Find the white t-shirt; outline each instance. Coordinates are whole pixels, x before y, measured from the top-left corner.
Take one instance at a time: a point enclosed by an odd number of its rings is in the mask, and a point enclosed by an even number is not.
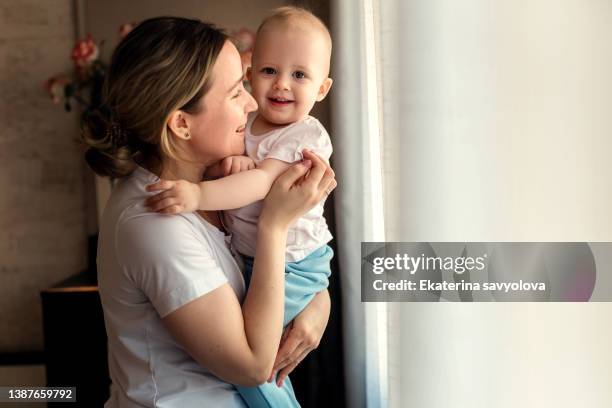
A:
[[[189,302],[228,282],[241,302],[245,292],[244,281],[239,267],[228,248],[224,234],[195,213],[167,216],[147,212],[144,206],[145,197],[153,194],[145,191],[145,186],[159,180],[155,175],[138,166],[133,174],[121,180],[114,190],[104,212],[98,243],[98,271],[99,287],[108,338],[109,366],[112,382],[110,399],[105,404],[105,408],[160,407],[245,407],[234,386],[221,380],[196,362],[174,339],[162,324],[161,318]]]
[[[266,159],[271,158],[290,163],[302,160],[302,150],[306,148],[328,161],[332,153],[332,146],[330,138],[326,130],[316,118],[309,116],[302,120],[257,136],[252,134],[251,128],[255,115],[250,115],[245,131],[246,154],[257,164]],[[323,215],[324,199],[312,209],[296,221],[289,229],[287,237],[286,256],[286,262],[293,262],[301,260],[316,249],[328,243],[332,238]],[[245,255],[254,256],[257,233],[257,223],[262,205],[262,200],[235,210],[224,211],[227,228],[232,232],[232,245],[239,252]]]

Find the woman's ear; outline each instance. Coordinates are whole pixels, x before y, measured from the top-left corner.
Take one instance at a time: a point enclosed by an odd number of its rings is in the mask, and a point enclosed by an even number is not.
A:
[[[333,81],[332,79],[328,77],[323,82],[320,86],[319,89],[316,100],[318,102],[322,101],[325,98],[329,91],[332,85]]]
[[[185,117],[185,113],[181,110],[177,110],[172,112],[169,116],[167,121],[167,125],[174,135],[183,140],[189,140],[191,136],[189,132],[189,128]]]

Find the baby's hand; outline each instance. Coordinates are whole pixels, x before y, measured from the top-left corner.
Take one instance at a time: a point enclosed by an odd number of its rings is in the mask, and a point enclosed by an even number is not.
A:
[[[223,176],[227,176],[249,170],[254,169],[256,166],[254,162],[250,157],[246,156],[229,156],[224,159],[220,162],[220,166],[223,174]]]
[[[168,180],[161,180],[146,187],[146,191],[163,191],[153,196],[148,198],[145,203],[150,211],[165,214],[173,214],[193,212],[199,209],[201,196],[200,185],[183,180],[172,181]]]

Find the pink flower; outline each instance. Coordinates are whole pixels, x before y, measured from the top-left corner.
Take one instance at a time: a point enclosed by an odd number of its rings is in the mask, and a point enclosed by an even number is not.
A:
[[[99,52],[98,46],[95,44],[90,35],[87,38],[79,40],[75,45],[72,51],[71,56],[73,60],[78,72],[82,72],[87,68],[98,58]]]
[[[138,24],[136,23],[130,22],[132,23],[128,23],[122,24],[119,28],[119,38],[122,39],[128,35],[135,27]]]
[[[65,94],[65,88],[69,81],[67,78],[62,75],[57,75],[50,78],[45,81],[44,86],[49,95],[55,104],[59,103]]]
[[[235,40],[234,42],[239,51],[240,52],[251,51],[255,42],[256,34],[252,31],[248,29],[243,27],[237,31],[232,32],[232,36]]]

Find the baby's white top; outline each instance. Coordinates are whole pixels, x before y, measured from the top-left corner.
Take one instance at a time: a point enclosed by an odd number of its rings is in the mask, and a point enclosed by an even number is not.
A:
[[[144,200],[153,193],[145,192],[145,186],[159,180],[157,176],[138,166],[133,174],[121,180],[114,190],[104,212],[100,230],[97,256],[99,288],[108,338],[108,353],[110,374],[112,382],[110,399],[105,404],[105,408],[164,407],[188,408],[203,407],[245,407],[235,387],[221,380],[196,362],[165,328],[161,318],[191,301],[226,283],[232,287],[240,302],[245,294],[245,284],[239,267],[228,248],[224,234],[195,213],[166,216],[148,212],[144,206]]]
[[[297,122],[261,135],[253,135],[251,129],[253,121],[256,115],[250,115],[245,131],[246,154],[257,163],[269,158],[276,159],[289,163],[302,160],[302,149],[308,149],[328,161],[332,153],[332,146],[330,138],[326,130],[316,118],[309,116]],[[329,242],[332,238],[323,215],[323,209],[324,199],[290,227],[287,238],[286,262],[293,262],[301,260],[313,251]],[[232,244],[237,251],[245,255],[254,256],[257,233],[257,222],[261,210],[262,200],[248,206],[234,210],[225,211],[226,226],[232,233]]]

